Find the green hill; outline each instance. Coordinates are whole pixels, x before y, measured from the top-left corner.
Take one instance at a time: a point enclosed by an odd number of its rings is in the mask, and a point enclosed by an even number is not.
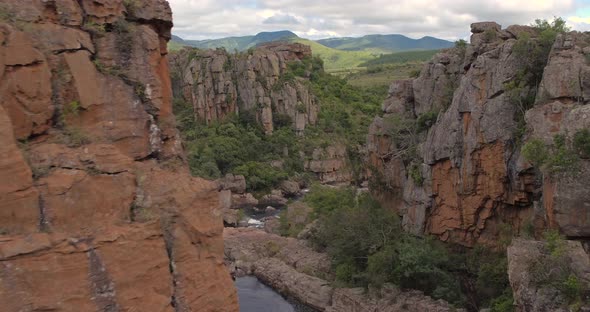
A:
[[[318,40],[317,42],[331,48],[342,50],[350,51],[379,50],[393,52],[416,50],[435,50],[452,47],[455,44],[452,42],[432,37],[424,37],[420,39],[412,39],[402,35],[396,34],[390,35],[368,35],[361,37],[354,37],[333,38]]]
[[[176,43],[203,49],[213,49],[222,47],[229,51],[235,51],[233,50],[243,51],[262,43],[275,41],[288,40],[299,37],[291,31],[277,31],[275,32],[262,32],[253,36],[231,37],[217,39],[199,40],[184,40],[177,36],[173,36],[172,41]]]
[[[411,51],[383,54],[376,58],[365,62],[359,65],[361,67],[369,67],[382,65],[395,64],[405,63],[410,62],[425,62],[431,59],[439,50],[426,50],[424,51]]]
[[[327,72],[336,73],[354,71],[360,64],[377,58],[378,54],[373,53],[366,51],[347,51],[339,50],[327,47],[317,42],[302,38],[290,39],[291,42],[296,42],[310,46],[312,50],[313,55],[321,57],[324,62],[324,67]]]

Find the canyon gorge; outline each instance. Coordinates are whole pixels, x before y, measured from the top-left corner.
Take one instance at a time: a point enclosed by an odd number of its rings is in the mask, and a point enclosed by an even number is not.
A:
[[[335,193],[355,213],[362,208],[364,195],[374,199],[384,217],[399,220],[400,232],[382,230],[383,242],[397,235],[422,247],[449,250],[448,262],[478,250],[501,255],[510,311],[590,311],[590,51],[590,33],[557,30],[548,40],[546,28],[514,25],[505,28],[494,22],[472,23],[470,42],[459,42],[452,48],[439,51],[413,78],[392,81],[386,93],[358,90],[324,71],[322,60],[305,44],[281,41],[262,44],[246,51],[206,50],[187,47],[171,53],[168,49],[173,23],[171,8],[166,0],[131,1],[127,0],[3,0],[0,4],[0,150],[0,279],[0,301],[3,311],[240,311],[232,276],[252,275],[275,290],[317,311],[342,312],[379,311],[486,311],[493,302],[469,298],[451,299],[451,294],[396,285],[389,280],[357,287],[348,263],[336,263],[333,246],[318,238],[330,227],[329,219],[341,216],[320,196],[342,189],[350,190],[351,198]],[[463,267],[447,269],[468,298],[476,287],[471,271]],[[559,286],[539,273],[558,266]],[[372,256],[387,249],[383,246],[365,246]],[[425,271],[423,277],[441,272]]]

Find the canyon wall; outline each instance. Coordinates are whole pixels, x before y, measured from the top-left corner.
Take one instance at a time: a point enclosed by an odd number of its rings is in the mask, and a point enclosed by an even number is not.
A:
[[[167,43],[171,36],[172,16],[168,3],[163,0],[136,1],[108,0],[77,1],[71,0],[5,0],[0,5],[0,146],[3,156],[0,163],[0,300],[4,311],[238,311],[237,298],[231,279],[223,264],[222,222],[219,209],[219,194],[215,183],[191,177],[186,166],[172,111],[172,92],[167,59]]]
[[[173,73],[173,83],[176,95],[192,105],[196,119],[205,123],[223,120],[231,114],[251,114],[267,133],[273,133],[273,121],[286,115],[293,122],[294,128],[298,133],[302,133],[306,125],[316,123],[318,110],[317,100],[311,92],[308,82],[311,68],[304,69],[300,76],[295,76],[289,69],[289,63],[299,63],[306,59],[311,59],[311,50],[309,46],[296,43],[268,43],[244,53],[230,54],[224,50],[202,50],[186,48],[169,58]]]
[[[590,230],[588,179],[588,159],[580,158],[578,174],[544,174],[521,155],[521,146],[538,137],[549,145],[556,134],[564,134],[569,147],[576,131],[589,128],[587,97],[589,91],[588,76],[589,35],[575,32],[558,35],[550,54],[539,86],[528,84],[514,86],[521,78],[526,59],[518,56],[522,43],[539,41],[539,30],[525,26],[511,26],[505,29],[493,22],[472,24],[471,44],[441,52],[425,65],[418,78],[393,82],[383,106],[384,116],[376,118],[370,128],[368,139],[368,163],[372,166],[373,191],[385,204],[399,211],[406,229],[417,234],[435,235],[444,241],[470,246],[479,243],[494,246],[500,237],[514,235],[530,229],[537,234],[549,227],[558,229],[571,238],[587,238]],[[418,130],[412,136],[413,142],[400,144],[400,136],[408,132],[402,127],[407,120],[417,123]],[[518,99],[536,90],[536,98],[530,107],[523,106]],[[410,144],[415,148],[415,156],[409,157]]]

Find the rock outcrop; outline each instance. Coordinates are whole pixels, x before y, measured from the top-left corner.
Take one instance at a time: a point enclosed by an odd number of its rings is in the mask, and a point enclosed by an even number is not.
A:
[[[469,246],[479,243],[494,246],[501,231],[508,229],[515,235],[531,224],[537,233],[548,227],[557,228],[570,237],[587,237],[590,230],[587,205],[590,201],[586,174],[576,177],[543,175],[520,155],[521,142],[542,137],[549,145],[554,134],[565,134],[569,143],[576,130],[588,129],[587,84],[587,35],[575,32],[559,35],[549,56],[538,92],[535,85],[523,85],[516,96],[512,82],[520,79],[525,60],[516,52],[519,37],[538,41],[539,30],[525,26],[511,26],[504,30],[494,22],[472,24],[471,44],[441,52],[425,65],[417,79],[393,82],[383,108],[385,115],[375,119],[369,130],[368,143],[368,162],[372,168],[373,191],[382,202],[402,214],[404,227],[413,233],[435,235],[442,240]],[[532,109],[520,107],[514,97],[536,92],[537,98]],[[522,137],[524,113],[526,109],[527,134]],[[581,159],[581,173],[588,169],[588,161]],[[402,128],[413,123],[415,128]]]
[[[266,133],[272,133],[275,124],[280,118],[284,123],[287,118],[298,133],[302,133],[307,125],[316,123],[319,108],[315,97],[311,92],[308,82],[309,68],[304,72],[303,76],[295,76],[289,67],[289,63],[301,63],[312,58],[310,46],[294,43],[268,43],[244,53],[230,54],[223,50],[210,50],[184,49],[169,59],[173,72],[173,85],[176,96],[192,104],[196,119],[205,123],[221,120],[233,114],[237,114],[253,118],[262,126]]]
[[[364,289],[337,288],[332,297],[333,305],[324,311],[329,312],[353,312],[368,311],[391,312],[412,312],[416,311],[449,312],[453,311],[460,312],[464,312],[464,309],[458,309],[441,300],[434,300],[426,296],[419,291],[402,291],[394,286],[390,285],[385,285],[382,289],[370,294],[366,294]]]
[[[587,46],[590,34],[573,32],[558,36],[555,42],[538,91],[535,107],[527,111],[525,116],[528,132],[528,139],[539,139],[547,144],[553,144],[555,135],[561,135],[566,139],[568,147],[572,145],[573,137],[579,130],[590,129],[590,105],[588,105],[590,89],[590,65],[588,61],[590,54],[590,50]],[[543,209],[544,218],[548,227],[559,229],[562,233],[570,238],[576,238],[587,239],[590,235],[590,192],[587,187],[590,183],[590,159],[583,158],[578,162],[575,174],[544,175],[543,180],[542,198],[538,203]],[[524,168],[530,168],[531,164],[527,164]]]
[[[171,9],[165,0],[133,1],[111,0],[77,1],[28,1],[8,0],[1,3],[0,36],[0,148],[3,153],[0,168],[0,298],[3,311],[219,311],[238,311],[237,297],[229,275],[223,264],[222,224],[217,184],[191,177],[186,166],[172,111],[172,95],[166,48],[172,25]]]
[[[346,146],[342,144],[336,144],[321,148],[314,149],[310,158],[306,160],[304,164],[305,170],[316,174],[319,180],[323,184],[332,184],[349,185],[353,178],[352,171],[348,163],[348,158]]]
[[[571,311],[568,305],[573,304],[567,294],[563,292],[563,283],[574,275],[578,289],[590,289],[590,259],[579,241],[562,241],[554,242],[553,250],[549,250],[549,243],[519,239],[513,241],[508,249],[509,277],[514,294],[515,301],[522,312],[561,311]],[[583,293],[576,303],[578,312],[590,309],[590,294]]]
[[[454,308],[442,300],[434,300],[418,291],[401,291],[394,287],[386,287],[378,294],[366,295],[363,289],[335,288],[329,284],[332,279],[330,259],[326,254],[315,252],[303,241],[267,233],[261,230],[249,228],[226,228],[224,232],[225,240],[225,254],[228,265],[236,274],[252,274],[284,295],[294,297],[303,303],[321,311],[342,312],[373,311],[401,312],[406,311],[463,311]]]

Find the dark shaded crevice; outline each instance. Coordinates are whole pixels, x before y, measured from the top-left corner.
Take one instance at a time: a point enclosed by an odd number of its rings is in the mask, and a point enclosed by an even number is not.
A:
[[[119,312],[120,308],[116,300],[116,294],[114,282],[110,278],[106,269],[94,247],[88,251],[89,265],[89,277],[91,284],[91,292],[93,296],[93,299],[99,311],[106,312]]]
[[[489,100],[494,99],[500,96],[505,93],[505,90],[501,89],[503,90],[500,90],[493,94],[488,97]]]
[[[173,307],[175,312],[181,312],[185,311],[184,306],[180,300],[177,292],[178,290],[177,274],[176,274],[174,258],[174,238],[171,227],[173,222],[171,217],[167,216],[163,216],[161,219],[161,226],[164,236],[166,251],[169,261],[169,269],[170,275],[172,279],[172,288],[173,286],[172,295],[170,301],[171,306]]]
[[[53,51],[54,56],[55,55],[59,55],[65,53],[72,53],[80,51],[86,51],[90,53],[90,54],[94,54],[94,52],[93,52],[86,47],[82,46],[80,48],[70,49],[60,49]]]
[[[25,67],[36,66],[41,64],[45,62],[42,60],[35,60],[35,61],[25,64],[5,64],[5,66],[7,69],[7,71],[14,70]]]
[[[45,201],[43,196],[41,193],[38,198],[39,204],[39,230],[42,232],[49,232],[50,230],[50,226],[45,205]]]

